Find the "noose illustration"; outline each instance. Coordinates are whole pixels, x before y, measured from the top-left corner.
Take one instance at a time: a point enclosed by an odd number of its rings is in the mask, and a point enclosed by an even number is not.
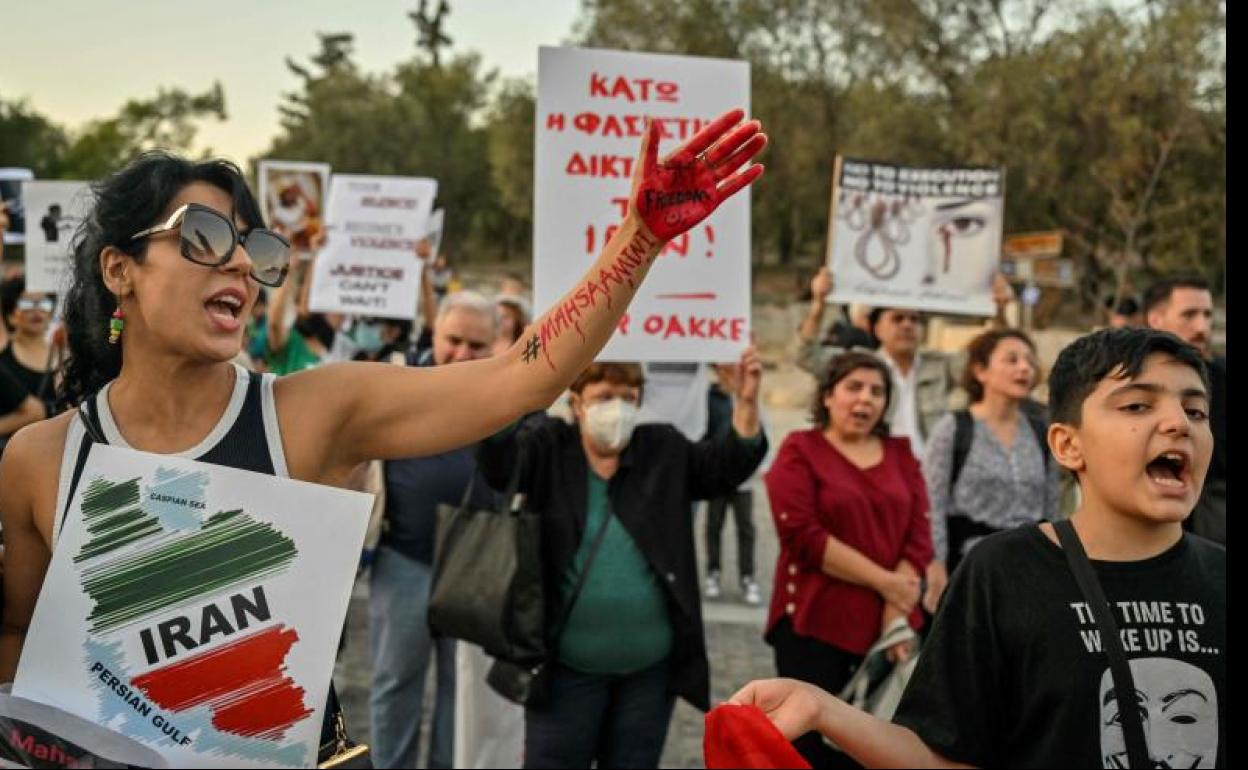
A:
[[[897,246],[908,243],[910,236],[909,224],[921,215],[923,208],[908,196],[901,199],[888,200],[882,199],[869,200],[857,193],[847,200],[847,195],[842,191],[839,201],[842,207],[838,218],[845,222],[850,230],[859,233],[854,248],[855,259],[868,273],[878,280],[889,280],[896,276],[901,266],[901,258]],[[870,245],[872,239],[878,240],[880,255],[873,260]]]

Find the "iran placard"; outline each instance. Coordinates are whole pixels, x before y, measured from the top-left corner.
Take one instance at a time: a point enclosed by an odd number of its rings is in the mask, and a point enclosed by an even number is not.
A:
[[[62,527],[23,648],[13,690],[15,696],[56,707],[150,746],[176,767],[314,767],[328,690],[372,499],[369,495],[169,456],[93,444]]]

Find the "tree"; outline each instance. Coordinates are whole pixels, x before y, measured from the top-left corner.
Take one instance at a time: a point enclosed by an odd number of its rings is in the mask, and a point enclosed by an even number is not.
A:
[[[93,121],[75,135],[59,161],[58,170],[61,178],[98,179],[122,167],[140,152],[161,149],[184,154],[190,152],[197,129],[195,121],[211,117],[222,120],[226,118],[224,94],[220,83],[214,83],[213,87],[201,94],[192,94],[178,88],[161,89],[153,99],[128,101],[114,118]]]
[[[0,149],[0,165],[30,168],[37,178],[54,178],[59,176],[60,160],[69,142],[64,130],[36,112],[23,102],[7,102],[0,99]]]

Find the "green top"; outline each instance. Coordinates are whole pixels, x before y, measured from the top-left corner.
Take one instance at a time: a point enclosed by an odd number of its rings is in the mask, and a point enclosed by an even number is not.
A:
[[[611,512],[607,481],[590,470],[588,481],[588,506],[585,534],[571,565],[563,577],[561,593],[565,601],[573,591],[603,518],[610,517],[600,548],[559,640],[559,661],[565,666],[587,674],[624,675],[641,671],[663,661],[671,652],[673,635],[664,592],[656,575],[628,532]]]
[[[320,358],[308,348],[306,341],[298,330],[291,328],[288,333],[286,343],[280,350],[270,350],[267,359],[268,371],[280,376],[304,370],[315,366],[320,363]]]

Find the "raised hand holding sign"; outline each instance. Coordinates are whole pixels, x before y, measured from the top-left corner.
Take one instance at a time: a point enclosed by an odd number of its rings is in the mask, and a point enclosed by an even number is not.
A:
[[[768,142],[757,120],[741,123],[745,113],[740,108],[725,113],[705,127],[664,160],[658,161],[659,128],[655,121],[648,122],[639,163],[635,164],[631,213],[639,216],[646,229],[661,241],[666,241],[688,230],[706,218],[724,201],[762,175],[765,167],[756,164],[740,171]]]

